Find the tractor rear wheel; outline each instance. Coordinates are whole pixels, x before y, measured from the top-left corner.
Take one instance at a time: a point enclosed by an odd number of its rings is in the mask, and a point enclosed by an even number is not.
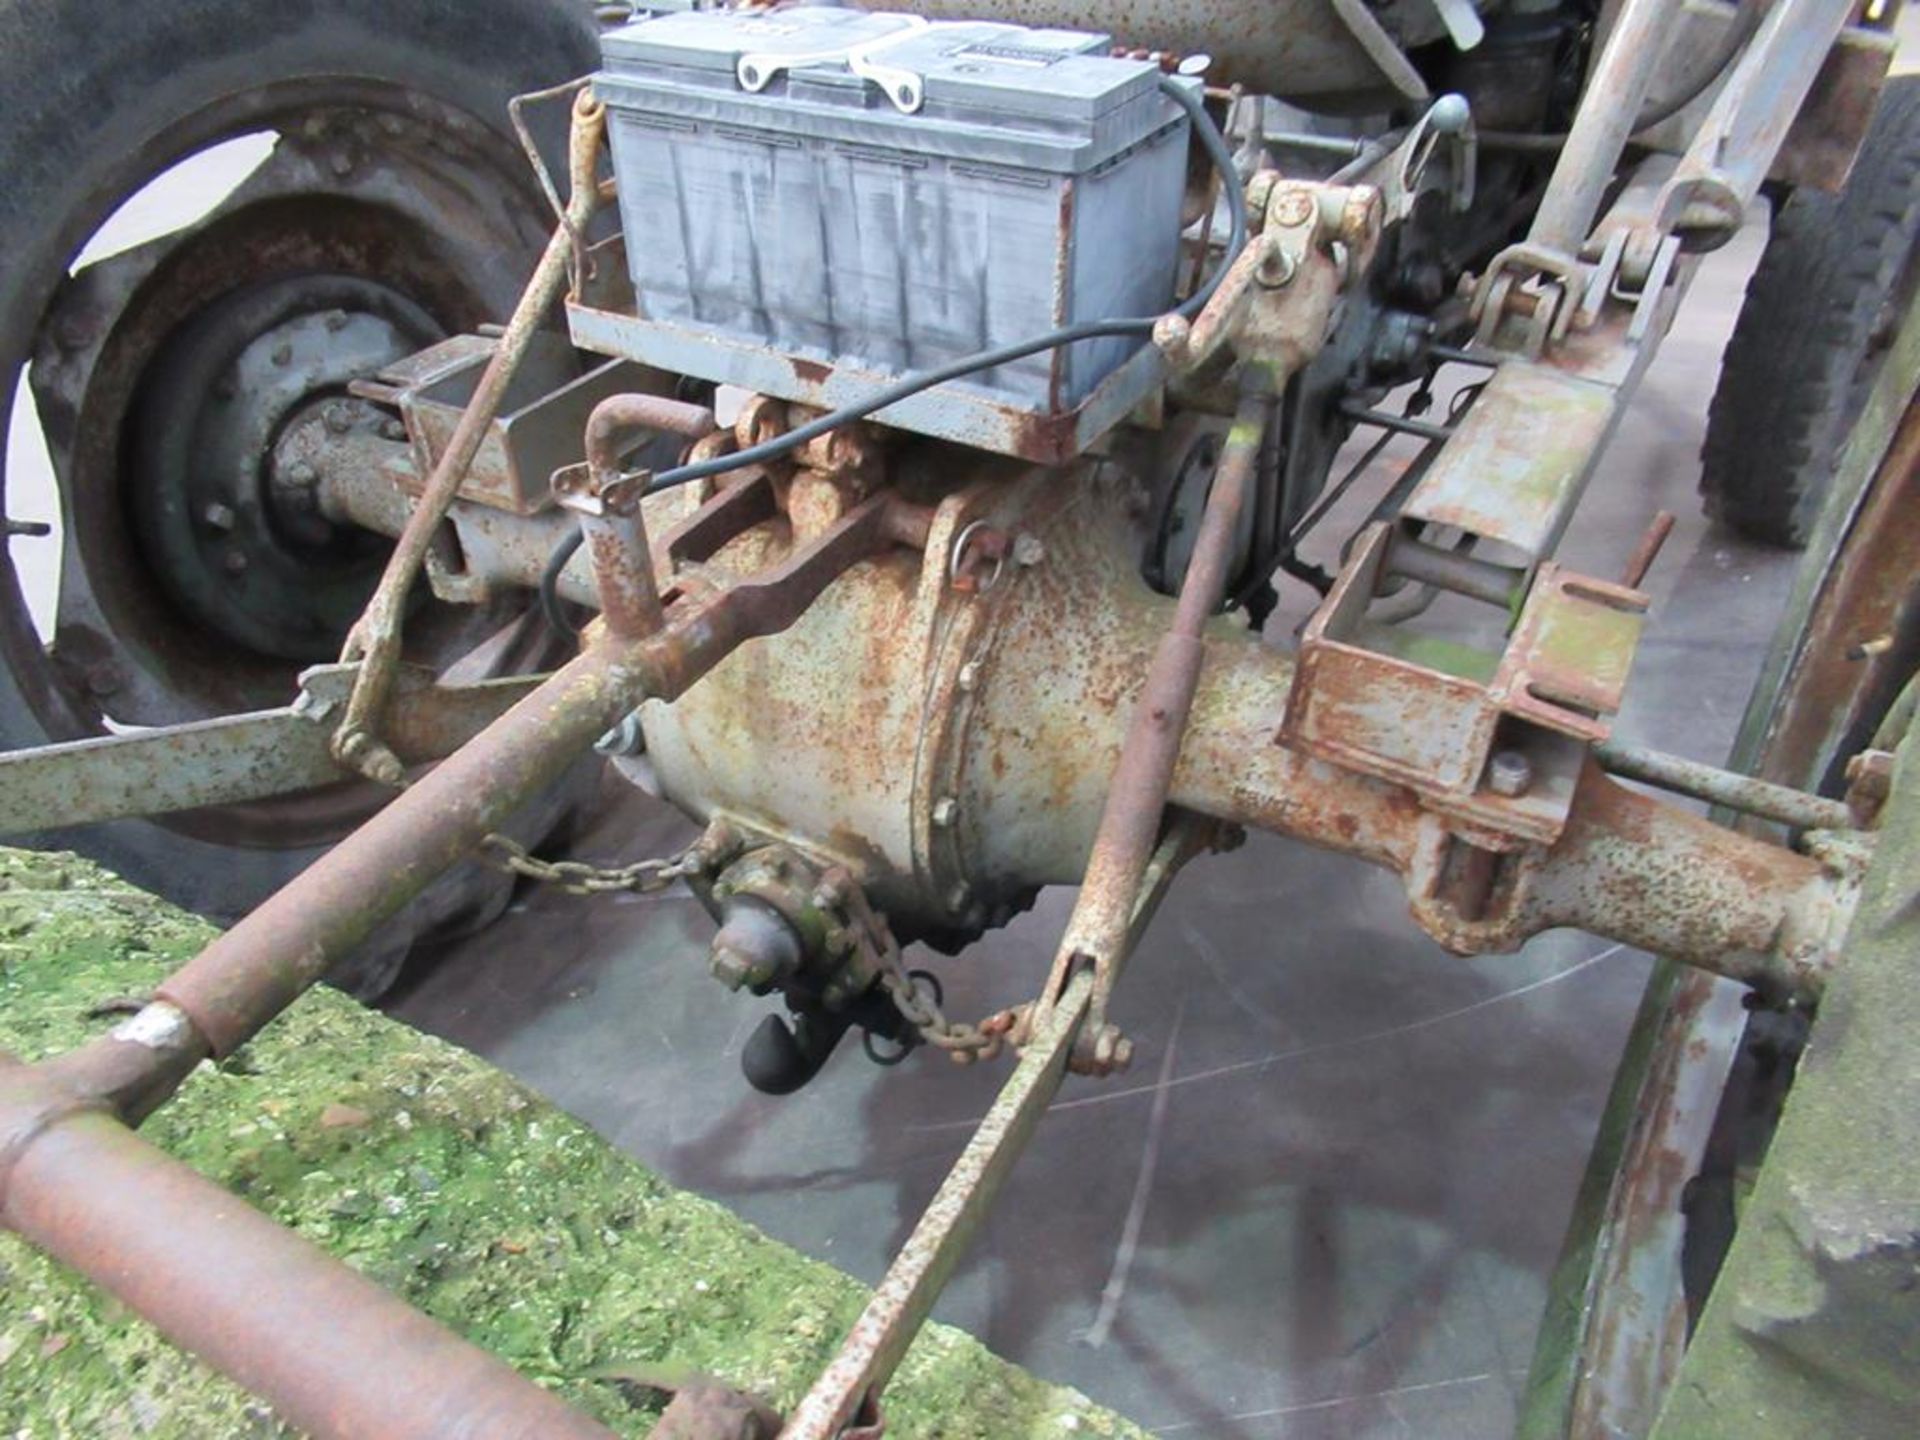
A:
[[[589,72],[599,53],[590,7],[553,0],[315,0],[291,6],[220,0],[129,6],[110,0],[0,0],[0,167],[9,195],[0,220],[0,417],[11,424],[0,489],[11,522],[0,579],[0,746],[15,748],[286,704],[305,665],[332,660],[384,562],[386,542],[288,513],[265,464],[272,440],[294,414],[344,395],[347,381],[441,338],[507,316],[552,222],[507,121],[509,97]],[[385,792],[347,783],[284,799],[33,837],[93,857],[188,908],[229,920],[284,883],[381,803]],[[384,988],[415,938],[487,920],[507,900],[507,880],[472,865],[446,879],[372,942],[340,979],[363,994]],[[443,668],[515,625],[522,603],[488,609],[420,603],[408,621],[409,658]],[[545,667],[549,640],[531,623],[502,652],[514,668]],[[564,800],[519,818],[519,839],[536,841],[558,822]]]

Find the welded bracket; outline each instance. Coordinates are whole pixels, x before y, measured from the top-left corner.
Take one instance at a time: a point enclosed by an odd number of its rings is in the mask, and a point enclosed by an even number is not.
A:
[[[1405,785],[1435,809],[1473,827],[1520,841],[1549,845],[1560,836],[1574,800],[1587,746],[1608,738],[1610,718],[1620,707],[1648,601],[1635,589],[1574,574],[1549,562],[1541,565],[1503,653],[1495,656],[1461,646],[1441,646],[1367,619],[1367,608],[1388,574],[1394,538],[1381,523],[1364,532],[1351,561],[1305,630],[1279,733],[1280,743],[1354,772]]]

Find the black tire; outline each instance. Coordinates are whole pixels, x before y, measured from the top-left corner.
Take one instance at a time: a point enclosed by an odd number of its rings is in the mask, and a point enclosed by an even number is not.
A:
[[[1775,212],[1772,230],[1725,354],[1722,375],[1710,410],[1701,489],[1709,516],[1750,539],[1797,548],[1805,544],[1821,504],[1831,466],[1872,385],[1892,329],[1920,286],[1920,73],[1888,80],[1853,172],[1839,195],[1797,189]]]
[[[486,174],[502,177],[473,203],[522,241],[495,252],[452,325],[504,318],[550,221],[513,137],[506,113],[510,96],[589,72],[599,59],[591,7],[565,0],[317,0],[172,0],[132,7],[115,0],[0,0],[0,171],[8,193],[0,224],[0,430],[5,426],[39,326],[77,251],[119,201],[160,166],[245,129],[213,114],[238,92],[278,95],[334,82],[387,97],[407,113],[458,117],[460,143],[488,156]],[[79,850],[177,903],[223,921],[244,912],[323,852],[326,844],[252,833],[241,844],[212,826],[130,821],[37,836],[35,841]],[[11,554],[0,570],[0,748],[20,748],[98,730],[97,717],[74,719],[26,613]],[[392,922],[342,978],[361,993],[384,989],[414,938],[456,924],[483,921],[507,901],[505,882],[470,865]],[[556,797],[514,826],[519,838],[537,840],[558,822],[566,806]]]

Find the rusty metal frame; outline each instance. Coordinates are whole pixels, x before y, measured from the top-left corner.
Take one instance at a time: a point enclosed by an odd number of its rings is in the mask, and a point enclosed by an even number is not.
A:
[[[1100,1070],[1122,1055],[1104,1020],[1104,998],[1167,881],[1218,823],[1261,825],[1389,865],[1406,876],[1415,919],[1459,951],[1503,950],[1548,927],[1577,924],[1785,993],[1817,994],[1854,895],[1845,866],[1726,830],[1614,783],[1587,753],[1617,703],[1645,600],[1630,588],[1566,575],[1548,557],[1690,271],[1670,233],[1708,189],[1744,203],[1772,160],[1764,120],[1795,112],[1814,76],[1798,46],[1829,20],[1838,0],[1781,0],[1773,24],[1716,105],[1720,130],[1753,139],[1737,170],[1705,172],[1696,158],[1644,171],[1597,232],[1587,233],[1649,75],[1665,0],[1628,0],[1528,246],[1491,266],[1475,299],[1483,347],[1508,351],[1489,394],[1531,414],[1543,389],[1578,395],[1581,453],[1528,456],[1505,477],[1508,498],[1531,485],[1539,503],[1489,506],[1483,523],[1445,509],[1450,456],[1471,456],[1476,433],[1455,434],[1409,503],[1407,521],[1369,534],[1309,632],[1297,670],[1282,656],[1233,660],[1289,697],[1225,776],[1189,767],[1187,743],[1223,745],[1189,726],[1210,658],[1205,624],[1219,605],[1236,521],[1284,369],[1315,340],[1286,316],[1234,316],[1230,328],[1257,355],[1187,578],[1132,703],[1082,891],[1046,991],[1024,1018],[1021,1062],[840,1353],[782,1433],[792,1440],[832,1440],[873,1409],[884,1385],[1069,1067]],[[599,1427],[154,1151],[130,1132],[203,1058],[230,1054],[302,995],[341,956],[644,700],[673,701],[745,641],[787,628],[846,572],[896,546],[947,532],[886,489],[867,495],[755,572],[727,577],[698,563],[778,513],[772,477],[748,473],[654,541],[635,481],[616,468],[624,426],[660,423],[656,401],[601,405],[582,472],[561,482],[561,497],[583,511],[602,617],[581,657],[528,691],[342,844],[164,982],[141,1012],[83,1049],[31,1067],[0,1061],[0,1217],[319,1435],[599,1435]],[[390,782],[402,778],[401,728],[386,729],[403,599],[490,426],[535,323],[554,298],[599,190],[591,171],[600,118],[584,93],[575,128],[574,200],[460,423],[439,452],[352,653],[361,659],[331,748],[335,759]],[[1513,637],[1481,670],[1451,674],[1391,653],[1364,614],[1399,546],[1402,572],[1521,602]],[[1006,454],[1062,462],[1152,387],[1181,346],[1142,349],[1123,383],[1049,429],[987,415],[915,423]],[[1455,709],[1463,743],[1424,759],[1340,745],[1339,686],[1377,687],[1386,677]],[[1440,523],[1517,549],[1518,564],[1434,550],[1420,528]],[[1502,745],[1551,776],[1529,806],[1494,783]],[[793,374],[760,387],[796,399],[829,399],[861,377]],[[437,692],[431,734],[442,739],[475,713]],[[1600,626],[1602,664],[1569,655],[1559,637]],[[245,719],[277,735],[294,712]],[[1353,225],[1377,224],[1360,186]],[[573,323],[600,323],[583,299]]]

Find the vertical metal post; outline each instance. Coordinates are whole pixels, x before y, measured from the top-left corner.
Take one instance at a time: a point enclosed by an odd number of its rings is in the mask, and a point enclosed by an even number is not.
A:
[[[1569,137],[1559,156],[1529,234],[1529,244],[1578,258],[1595,220],[1675,28],[1680,6],[1673,0],[1626,0],[1587,83]]]

